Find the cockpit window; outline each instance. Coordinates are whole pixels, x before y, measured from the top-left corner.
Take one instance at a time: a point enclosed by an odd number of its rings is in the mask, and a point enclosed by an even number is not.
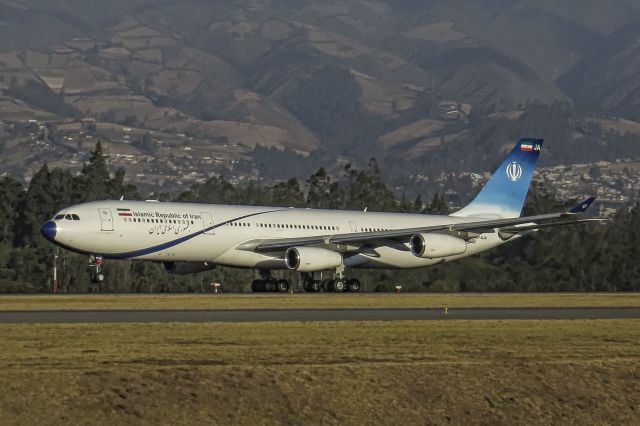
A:
[[[59,214],[55,216],[54,219],[55,220],[59,220],[64,218],[64,214]]]
[[[72,220],[71,214],[66,214],[64,218],[66,219],[64,220]]]
[[[80,220],[79,216],[76,214],[71,214],[73,220]]]

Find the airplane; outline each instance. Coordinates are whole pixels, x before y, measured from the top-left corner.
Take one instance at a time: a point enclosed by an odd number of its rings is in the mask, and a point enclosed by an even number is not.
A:
[[[301,273],[302,288],[307,292],[342,291],[359,292],[362,286],[359,280],[346,276],[345,271],[352,268],[398,269],[427,267],[477,254],[515,240],[543,228],[602,220],[580,218],[595,200],[592,196],[568,211],[522,217],[521,213],[543,144],[543,139],[523,138],[518,141],[510,153],[473,200],[462,209],[449,215],[435,215],[318,209],[204,204],[148,201],[108,200],[82,203],[63,209],[40,228],[45,238],[63,248],[89,256],[91,281],[102,282],[105,278],[104,259],[136,259],[160,262],[168,274],[191,274],[213,269],[217,266],[258,269],[261,277],[250,284],[254,292],[288,292],[294,288],[288,280],[272,278],[271,270],[289,270]]]

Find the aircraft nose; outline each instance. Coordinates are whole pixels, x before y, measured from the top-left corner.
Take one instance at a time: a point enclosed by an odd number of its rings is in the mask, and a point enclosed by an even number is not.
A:
[[[56,223],[52,221],[47,221],[41,228],[41,232],[45,237],[46,238],[51,241],[54,241],[57,231],[57,227]]]

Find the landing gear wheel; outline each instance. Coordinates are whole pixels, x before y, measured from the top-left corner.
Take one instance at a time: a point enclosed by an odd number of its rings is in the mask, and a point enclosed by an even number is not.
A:
[[[90,281],[97,284],[101,283],[104,281],[105,277],[104,273],[100,272],[96,272],[98,273],[91,273],[90,276]]]
[[[311,292],[318,293],[322,291],[322,282],[320,281],[315,281],[315,280],[311,283],[310,288]]]
[[[263,292],[264,290],[264,282],[261,280],[253,280],[251,284],[252,293],[253,292]]]
[[[273,279],[268,279],[270,280],[266,280],[264,286],[266,292],[272,292],[276,291],[276,281]]]
[[[361,287],[359,280],[355,279],[350,279],[346,284],[348,291],[355,293],[360,291]]]
[[[345,291],[346,286],[344,281],[342,279],[338,278],[333,283],[333,290],[336,292],[341,292]]]
[[[326,279],[322,281],[321,290],[322,291],[330,292],[333,291],[333,286],[334,280],[332,279]]]
[[[306,292],[312,292],[313,280],[314,279],[308,278],[303,281],[303,290]]]
[[[276,290],[274,291],[277,291],[281,293],[286,293],[289,291],[290,287],[290,285],[288,281],[284,279],[280,279],[282,280],[278,280],[276,284]]]
[[[327,279],[323,281],[323,286],[325,291],[328,292],[333,292],[334,290],[334,280]]]

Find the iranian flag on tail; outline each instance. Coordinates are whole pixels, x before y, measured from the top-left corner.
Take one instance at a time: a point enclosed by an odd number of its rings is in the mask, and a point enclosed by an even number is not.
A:
[[[129,209],[123,208],[119,208],[117,209],[119,217],[120,216],[132,216],[131,210]]]
[[[529,143],[522,143],[520,148],[522,152],[523,151],[528,152],[533,152],[534,148],[533,149],[533,144]]]

